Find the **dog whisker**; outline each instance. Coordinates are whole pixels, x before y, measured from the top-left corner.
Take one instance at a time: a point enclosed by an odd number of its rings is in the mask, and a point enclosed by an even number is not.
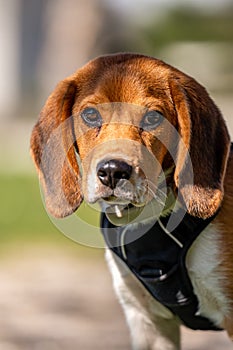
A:
[[[165,202],[167,197],[167,193],[153,184],[153,188],[152,189],[152,185],[151,183],[149,187],[148,185],[148,190],[149,194],[161,204],[164,205]]]

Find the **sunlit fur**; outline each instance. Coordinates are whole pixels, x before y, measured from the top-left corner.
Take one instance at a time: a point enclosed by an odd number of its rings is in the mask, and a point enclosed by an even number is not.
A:
[[[190,215],[204,219],[216,215],[210,226],[204,231],[193,245],[187,255],[187,268],[199,301],[199,313],[209,318],[218,326],[224,327],[233,338],[233,218],[232,213],[233,191],[233,156],[230,152],[230,140],[224,120],[219,110],[204,88],[196,80],[165,63],[154,58],[135,54],[116,54],[95,59],[69,77],[60,82],[48,99],[33,130],[31,140],[31,152],[43,186],[48,211],[57,217],[64,217],[76,211],[84,199],[88,202],[100,202],[114,195],[118,205],[127,200],[137,206],[147,205],[149,201],[159,193],[163,194],[160,178],[162,172],[165,176],[170,202],[161,214],[166,215],[173,210],[173,203],[179,193],[179,203],[185,206]],[[180,348],[179,331],[179,320],[150,296],[118,258],[108,254],[108,262],[113,274],[114,284],[131,330],[133,349],[176,350]],[[125,160],[132,168],[132,175],[128,181],[118,186],[114,191],[100,182],[96,173],[97,165],[106,158]],[[141,128],[140,123],[146,109],[159,111],[164,117],[164,122],[150,132]],[[90,128],[79,115],[87,107],[99,108],[104,123],[99,127]],[[177,131],[179,139],[175,138],[172,129]],[[116,216],[121,216],[119,206],[116,210]],[[175,155],[171,156],[169,149],[173,149]],[[123,108],[131,113],[122,113]],[[165,127],[166,123],[172,127]]]

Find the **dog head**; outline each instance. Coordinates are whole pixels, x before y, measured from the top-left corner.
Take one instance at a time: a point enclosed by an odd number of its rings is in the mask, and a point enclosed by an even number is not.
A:
[[[59,83],[48,99],[33,130],[31,141],[31,152],[43,185],[47,208],[55,217],[64,217],[74,212],[80,205],[83,199],[90,203],[99,201],[114,209],[116,216],[121,217],[125,207],[142,208],[155,194],[161,183],[161,173],[170,173],[166,179],[174,193],[180,193],[188,212],[192,215],[203,218],[211,217],[220,206],[223,196],[223,183],[230,142],[225,124],[220,112],[204,88],[192,78],[159,60],[149,57],[133,54],[118,54],[96,58],[71,76]]]

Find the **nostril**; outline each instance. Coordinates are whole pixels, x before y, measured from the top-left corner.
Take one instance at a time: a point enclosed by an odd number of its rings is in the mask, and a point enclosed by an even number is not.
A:
[[[104,185],[108,186],[109,180],[109,174],[106,172],[108,171],[106,171],[101,168],[97,171],[97,175],[100,180]]]
[[[97,167],[97,175],[99,179],[104,185],[109,187],[112,189],[114,189],[119,181],[123,179],[129,180],[132,172],[132,168],[130,165],[123,161],[117,160],[111,160],[103,163],[100,163]]]
[[[107,172],[101,169],[99,169],[97,173],[98,175],[98,177],[106,177],[107,176]]]
[[[121,172],[117,171],[118,172],[115,172],[114,176],[115,178],[120,180],[121,179],[127,179],[127,181],[130,177],[130,173],[128,172],[129,173],[125,172]]]

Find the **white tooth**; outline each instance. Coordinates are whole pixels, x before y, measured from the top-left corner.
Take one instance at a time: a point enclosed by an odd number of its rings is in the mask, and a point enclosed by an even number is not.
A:
[[[119,218],[122,218],[122,213],[118,206],[116,204],[115,209],[116,216]]]

